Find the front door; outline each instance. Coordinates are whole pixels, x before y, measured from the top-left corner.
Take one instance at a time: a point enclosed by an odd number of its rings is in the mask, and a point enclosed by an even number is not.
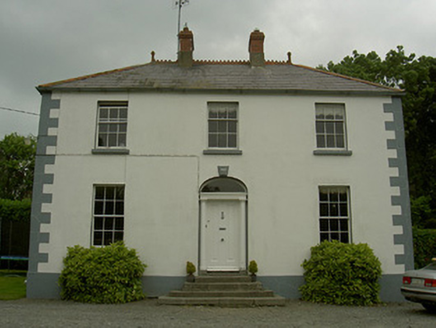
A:
[[[201,217],[202,225],[202,230],[201,269],[209,271],[238,271],[245,268],[245,201],[238,199],[210,199],[202,201],[202,213]]]

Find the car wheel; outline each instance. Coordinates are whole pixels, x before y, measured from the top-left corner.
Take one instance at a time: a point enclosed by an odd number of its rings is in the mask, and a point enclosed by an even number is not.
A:
[[[423,307],[429,312],[432,313],[436,313],[436,304],[424,303],[422,303]]]

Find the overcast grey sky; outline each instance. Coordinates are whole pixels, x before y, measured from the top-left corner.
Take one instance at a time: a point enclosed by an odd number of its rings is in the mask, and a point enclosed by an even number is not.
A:
[[[177,42],[177,9],[172,0],[0,0],[0,107],[38,113],[40,105],[40,96],[34,87],[41,84],[122,67],[150,62],[150,51],[155,50],[157,59],[176,60]],[[265,57],[271,60],[285,60],[288,50],[293,53],[293,62],[314,67],[332,60],[336,63],[356,49],[363,54],[374,50],[382,57],[391,49],[395,49],[397,45],[404,45],[406,53],[436,57],[436,0],[226,0],[190,0],[188,5],[183,8],[182,23],[187,22],[194,35],[194,59],[248,59],[248,37],[253,28],[258,28],[265,33]],[[0,140],[6,134],[14,132],[24,135],[37,134],[38,120],[37,116],[0,109]]]

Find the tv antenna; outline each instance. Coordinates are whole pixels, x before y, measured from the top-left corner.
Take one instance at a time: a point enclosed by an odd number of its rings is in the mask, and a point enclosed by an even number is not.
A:
[[[177,33],[177,37],[180,32],[181,16],[181,11],[183,6],[189,4],[189,0],[175,0],[175,6],[178,7],[178,24],[177,29],[178,27]],[[179,47],[180,49],[179,41],[178,43],[178,51],[180,50]]]

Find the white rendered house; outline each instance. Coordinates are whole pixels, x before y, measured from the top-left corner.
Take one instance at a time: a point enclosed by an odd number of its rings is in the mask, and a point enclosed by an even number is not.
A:
[[[201,274],[208,271],[245,271],[250,260],[256,260],[259,267],[258,275],[263,284],[278,294],[290,298],[299,298],[298,287],[304,282],[301,262],[310,256],[310,248],[325,239],[369,244],[382,263],[382,301],[402,301],[399,289],[402,273],[413,266],[412,239],[400,90],[325,72],[292,63],[265,61],[263,49],[264,34],[256,30],[250,35],[249,48],[250,59],[244,62],[198,61],[193,59],[193,34],[186,28],[179,34],[180,50],[177,62],[155,60],[154,53],[150,63],[38,86],[42,99],[36,164],[28,280],[28,298],[59,298],[58,278],[62,268],[62,260],[69,246],[102,246],[123,239],[128,247],[135,248],[148,267],[143,278],[144,288],[149,297],[161,295],[184,284],[186,260],[195,263]]]

